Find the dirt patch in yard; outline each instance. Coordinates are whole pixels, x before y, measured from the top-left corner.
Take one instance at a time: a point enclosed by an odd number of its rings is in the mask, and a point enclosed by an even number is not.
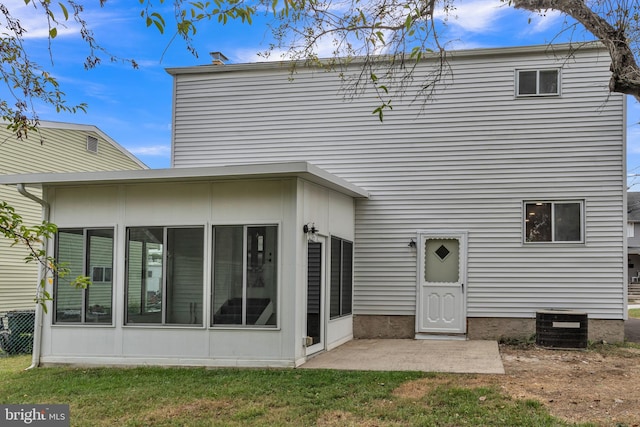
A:
[[[603,346],[585,351],[548,350],[532,346],[501,346],[500,350],[506,375],[451,376],[434,378],[427,378],[404,384],[394,392],[397,397],[418,398],[427,394],[437,386],[444,383],[462,387],[474,387],[494,386],[516,399],[534,399],[545,405],[552,415],[573,422],[590,422],[602,426],[640,426],[640,349]]]

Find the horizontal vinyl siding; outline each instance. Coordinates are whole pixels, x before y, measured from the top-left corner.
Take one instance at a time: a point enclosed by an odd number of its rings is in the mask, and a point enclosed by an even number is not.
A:
[[[27,139],[20,141],[5,127],[0,127],[0,174],[12,174],[34,172],[60,172],[83,171],[124,170],[141,169],[140,165],[95,132],[68,129],[48,128],[42,125],[37,132],[30,133]],[[24,258],[28,253],[22,246],[9,247],[11,242],[0,236],[0,313],[17,309],[34,308],[33,300],[37,283],[37,267],[34,263],[25,265]],[[0,185],[0,199],[8,202],[23,218],[25,224],[38,224],[42,219],[42,209],[40,205],[20,195],[14,187]],[[87,134],[98,139],[98,152],[94,153],[86,151]],[[40,197],[41,193],[38,188],[27,188],[30,192]]]
[[[569,62],[560,54],[557,60],[543,53],[449,58],[454,76],[439,87],[434,102],[422,106],[395,98],[382,124],[371,112],[379,103],[368,94],[346,101],[336,74],[298,69],[291,82],[286,69],[177,75],[176,83],[174,165],[179,167],[296,160],[307,160],[371,192],[369,199],[356,202],[355,277],[354,313],[411,315],[415,313],[416,251],[407,246],[418,230],[456,229],[469,231],[467,302],[469,316],[531,317],[537,309],[555,307],[587,310],[593,318],[622,318],[624,257],[623,96],[607,93],[609,60],[602,50],[582,50]],[[522,245],[522,201],[529,199],[585,199],[585,245]],[[562,67],[562,97],[514,98],[514,69]]]

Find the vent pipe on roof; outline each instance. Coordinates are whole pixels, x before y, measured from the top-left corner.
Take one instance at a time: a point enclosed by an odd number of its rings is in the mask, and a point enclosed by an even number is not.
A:
[[[225,65],[225,61],[228,61],[228,59],[225,55],[220,52],[210,52],[210,55],[212,59],[212,63],[215,65]]]

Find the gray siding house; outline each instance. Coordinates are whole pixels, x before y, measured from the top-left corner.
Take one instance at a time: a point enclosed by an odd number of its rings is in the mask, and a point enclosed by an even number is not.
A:
[[[289,63],[214,65],[168,69],[174,77],[172,168],[164,170],[0,177],[0,183],[40,185],[61,232],[51,249],[70,259],[77,256],[92,267],[91,253],[66,254],[59,245],[72,234],[81,234],[87,248],[97,236],[113,240],[113,315],[101,318],[91,305],[91,287],[79,308],[57,304],[44,319],[39,355],[41,363],[158,364],[222,366],[297,366],[318,351],[328,350],[354,338],[485,339],[528,337],[535,333],[536,312],[551,309],[587,312],[589,339],[622,342],[627,290],[626,245],[625,97],[608,91],[609,59],[605,50],[596,44],[575,48],[565,45],[455,51],[448,56],[451,75],[437,86],[431,103],[424,105],[397,98],[381,123],[373,112],[378,100],[367,91],[352,99],[345,98],[342,84],[335,74],[300,65],[292,76]],[[433,60],[426,59],[416,67],[416,76],[430,72]],[[53,292],[59,292],[64,283],[54,283]]]

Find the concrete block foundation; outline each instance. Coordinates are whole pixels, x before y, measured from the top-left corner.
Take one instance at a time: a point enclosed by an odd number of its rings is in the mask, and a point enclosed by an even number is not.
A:
[[[536,318],[467,318],[467,338],[473,340],[495,340],[506,339],[527,340],[532,338],[536,332]],[[362,315],[354,315],[353,324],[354,339],[400,339],[413,338],[415,334],[415,316]],[[618,343],[624,341],[624,320],[588,319],[588,340],[592,342],[599,342]]]

